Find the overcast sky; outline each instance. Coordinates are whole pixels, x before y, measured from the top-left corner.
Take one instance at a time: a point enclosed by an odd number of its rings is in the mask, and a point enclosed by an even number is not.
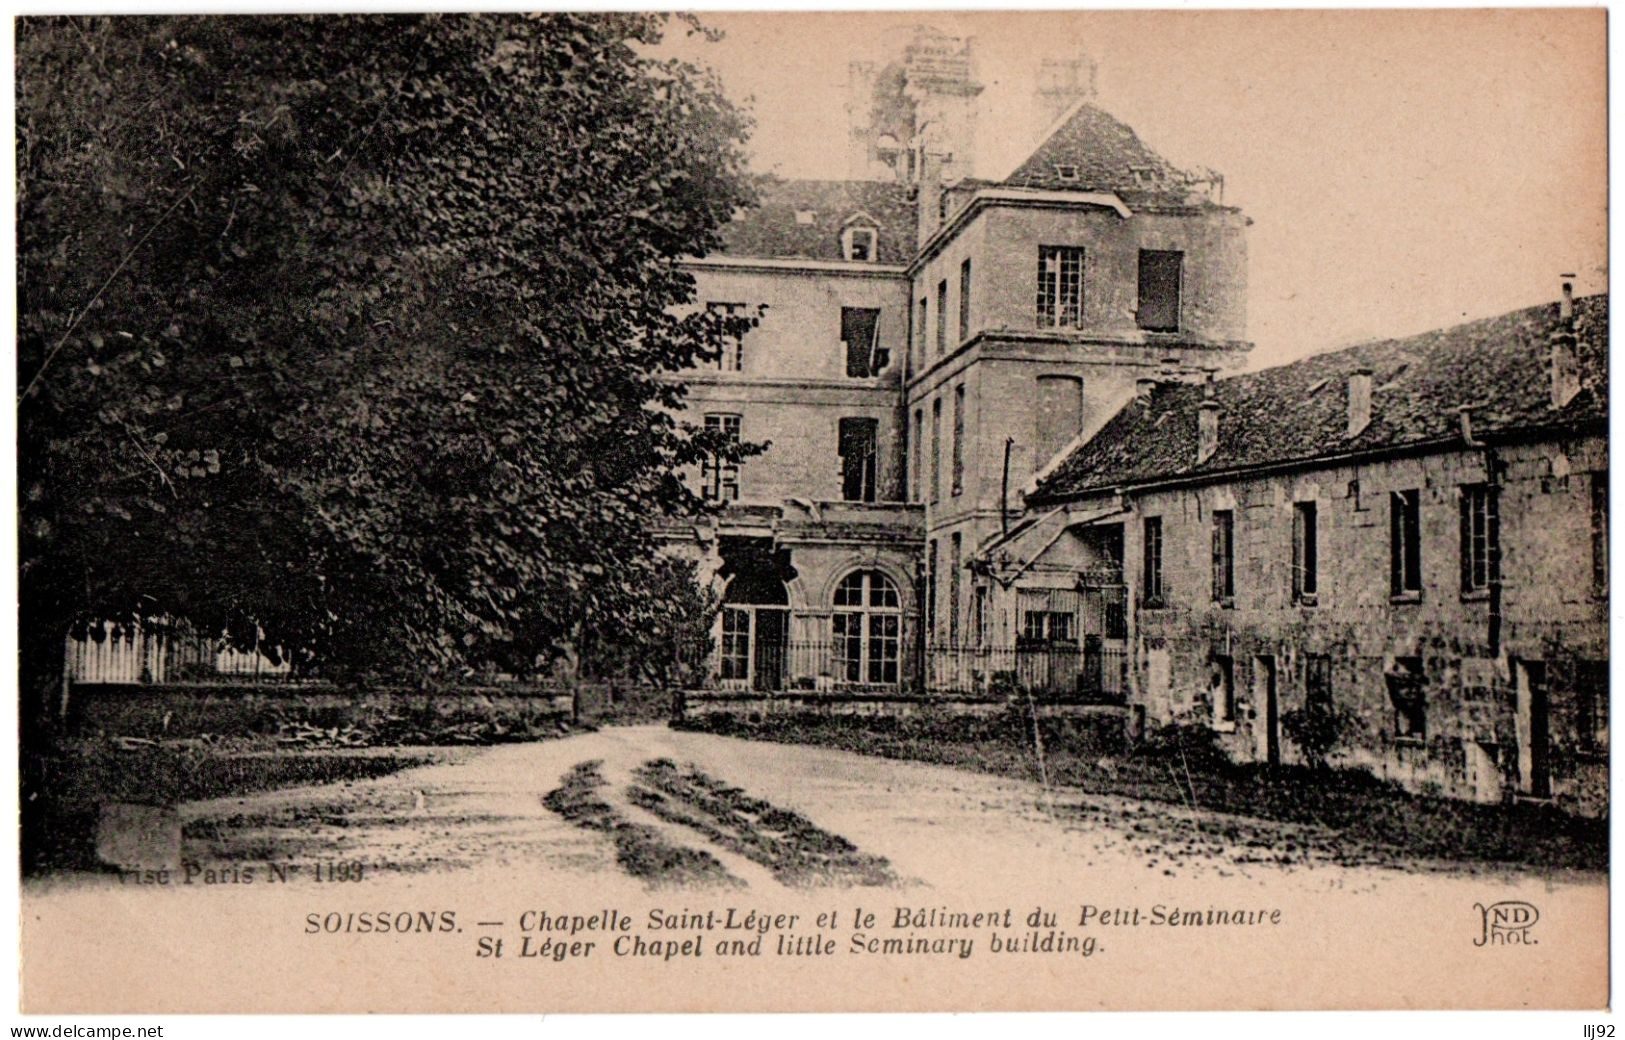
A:
[[[754,166],[790,177],[844,177],[847,67],[851,60],[883,57],[887,30],[924,22],[973,39],[977,73],[982,83],[978,174],[1003,177],[1036,146],[1041,131],[1033,103],[1034,76],[1041,58],[1087,53],[1100,64],[1100,104],[1135,128],[1146,142],[1178,165],[1212,167],[1226,177],[1226,200],[1251,216],[1249,327],[1258,366],[1369,338],[1420,331],[1556,298],[1560,272],[1577,271],[1582,293],[1606,289],[1606,99],[1604,19],[1600,10],[1351,12],[709,13],[703,21],[727,32],[722,43],[676,45],[716,68],[730,96],[748,104],[757,121],[752,147]]]

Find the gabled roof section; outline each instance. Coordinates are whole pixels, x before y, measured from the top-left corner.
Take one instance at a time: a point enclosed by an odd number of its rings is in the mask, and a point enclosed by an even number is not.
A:
[[[1559,323],[1559,306],[1553,303],[1403,339],[1377,341],[1214,382],[1211,389],[1219,408],[1217,451],[1197,465],[1197,413],[1206,388],[1187,384],[1159,385],[1148,402],[1132,401],[1048,475],[1027,499],[1030,505],[1046,505],[1091,493],[1178,478],[1300,462],[1364,451],[1388,449],[1461,438],[1460,406],[1469,405],[1473,438],[1493,438],[1548,428],[1607,422],[1607,296],[1597,295],[1575,301],[1576,358],[1581,389],[1562,409],[1551,408],[1550,335]],[[1347,382],[1362,367],[1373,371],[1371,421],[1357,436],[1347,436]]]
[[[843,261],[841,233],[854,217],[865,218],[878,229],[878,263],[901,264],[912,260],[916,245],[915,207],[903,185],[884,182],[805,180],[767,180],[758,186],[759,204],[736,215],[723,232],[722,256],[738,257]],[[798,213],[812,215],[807,223],[798,222]]]
[[[1189,205],[1191,177],[1148,148],[1130,127],[1095,105],[1081,102],[1071,112],[1029,158],[1003,182],[1006,187],[1087,191],[1116,194],[1132,207],[1152,205]]]

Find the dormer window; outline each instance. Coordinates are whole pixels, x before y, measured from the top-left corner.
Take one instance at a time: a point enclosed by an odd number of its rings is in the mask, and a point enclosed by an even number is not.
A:
[[[1078,166],[1074,164],[1060,164],[1055,167],[1056,174],[1059,179],[1063,181],[1076,181],[1078,178]]]
[[[856,226],[847,228],[842,235],[843,256],[849,261],[862,262],[874,262],[877,254],[877,230],[872,227]]]
[[[795,211],[795,221],[797,225],[809,226],[813,224],[815,220],[815,211],[804,209],[799,209]]]

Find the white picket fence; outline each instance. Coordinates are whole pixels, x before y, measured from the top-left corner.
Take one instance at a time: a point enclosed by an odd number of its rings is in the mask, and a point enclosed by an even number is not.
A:
[[[107,622],[92,626],[81,638],[70,637],[65,645],[67,681],[78,684],[149,684],[226,679],[256,681],[286,679],[291,675],[291,664],[285,660],[275,663],[259,649],[241,651],[227,645],[223,639],[206,637],[185,626],[116,625]]]

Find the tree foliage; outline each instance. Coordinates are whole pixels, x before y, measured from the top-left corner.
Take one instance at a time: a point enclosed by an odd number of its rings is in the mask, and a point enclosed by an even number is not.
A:
[[[656,572],[647,519],[698,508],[676,472],[725,447],[676,416],[684,392],[669,374],[716,355],[714,328],[690,307],[694,284],[676,261],[709,251],[734,209],[750,202],[741,149],[749,125],[705,71],[654,54],[671,21],[659,15],[558,13],[539,16],[156,17],[23,19],[18,22],[19,496],[24,667],[44,675],[74,619],[173,616],[252,637],[355,670],[450,670],[487,661],[525,669],[590,618],[611,622]]]

